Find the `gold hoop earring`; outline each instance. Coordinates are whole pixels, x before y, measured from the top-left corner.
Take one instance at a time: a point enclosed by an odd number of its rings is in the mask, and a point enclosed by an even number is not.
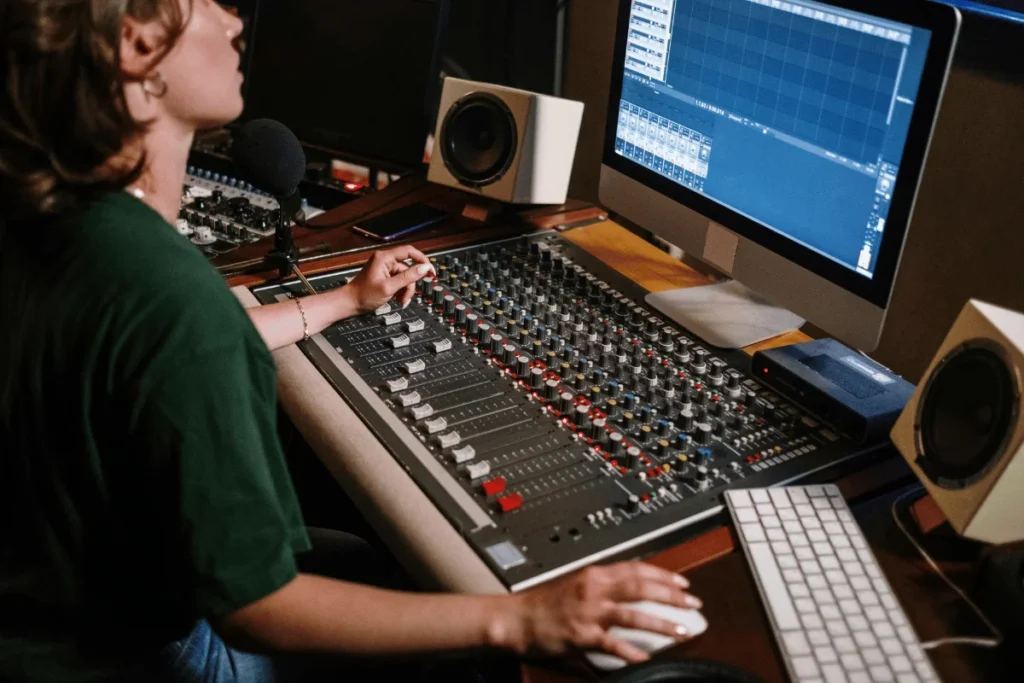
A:
[[[167,93],[168,87],[167,83],[162,78],[158,71],[142,80],[142,88],[147,100],[151,97],[161,98]]]

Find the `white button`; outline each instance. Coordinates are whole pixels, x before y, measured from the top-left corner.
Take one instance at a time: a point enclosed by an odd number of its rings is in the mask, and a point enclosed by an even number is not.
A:
[[[802,631],[790,631],[782,634],[783,639],[787,652],[792,656],[797,656],[810,654],[811,650],[806,637]]]
[[[745,539],[748,543],[761,541],[765,541],[766,539],[764,532],[761,526],[757,524],[742,524],[741,529]]]
[[[742,523],[756,523],[759,518],[755,510],[751,507],[742,507],[734,510],[734,515],[737,522]]]
[[[467,473],[471,479],[477,479],[490,473],[490,464],[486,461],[482,461],[469,464],[466,469]]]
[[[817,665],[813,658],[809,657],[793,657],[791,661],[795,675],[799,678],[815,676],[819,673]]]
[[[732,505],[737,508],[747,507],[751,507],[752,505],[751,497],[749,492],[745,490],[728,491],[727,494]]]
[[[472,445],[467,444],[461,448],[455,449],[452,451],[452,455],[456,463],[460,464],[471,460],[476,456],[475,451]]]

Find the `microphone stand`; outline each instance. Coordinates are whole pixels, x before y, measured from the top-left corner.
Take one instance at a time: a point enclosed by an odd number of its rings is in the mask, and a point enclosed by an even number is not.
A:
[[[290,225],[291,221],[287,216],[283,204],[279,209],[279,215],[274,237],[274,248],[264,258],[264,263],[277,270],[280,278],[283,279],[294,273],[311,295],[317,293],[298,267],[299,252],[294,243]]]

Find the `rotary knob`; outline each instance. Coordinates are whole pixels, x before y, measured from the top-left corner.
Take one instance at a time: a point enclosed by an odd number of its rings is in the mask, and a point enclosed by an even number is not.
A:
[[[653,441],[654,433],[650,425],[641,425],[639,436],[639,439],[642,445],[647,446]]]
[[[658,424],[657,428],[659,436],[664,438],[670,435],[671,427],[670,423],[666,420],[661,420]]]
[[[626,507],[626,511],[631,514],[639,512],[640,506],[640,499],[636,494],[631,494],[627,500]]]
[[[726,392],[731,398],[735,398],[739,396],[741,390],[740,386],[741,376],[739,372],[731,371],[728,375],[728,379],[726,387]]]
[[[431,300],[434,305],[441,305],[443,301],[445,296],[444,292],[445,292],[444,288],[439,285],[435,285],[431,291]]]
[[[506,344],[502,346],[502,360],[505,366],[511,368],[516,361],[516,354],[517,348],[511,344]]]
[[[617,432],[615,432],[609,435],[609,441],[608,452],[613,456],[621,453],[623,445],[623,435]]]
[[[457,325],[462,325],[466,323],[467,317],[467,308],[464,304],[459,304],[455,306],[455,321]]]
[[[503,336],[493,331],[490,337],[490,351],[496,358],[500,353],[505,342]]]
[[[558,387],[559,389],[559,384],[557,380],[550,379],[544,382],[545,392],[545,398],[550,401],[556,399],[559,394]]]
[[[659,336],[659,322],[657,318],[652,317],[647,319],[644,333],[644,337],[647,341],[652,343],[658,340]]]
[[[723,372],[726,366],[725,362],[719,359],[716,359],[711,362],[711,367],[708,376],[709,382],[714,386],[721,386],[724,382],[724,377]]]
[[[573,415],[573,421],[579,428],[583,428],[587,426],[589,422],[589,406],[581,404],[576,406]]]
[[[644,323],[644,310],[639,308],[634,308],[631,312],[629,323],[630,327],[637,328],[643,327]]]
[[[681,432],[693,432],[695,421],[693,412],[689,409],[685,409],[680,412],[678,427]]]
[[[692,354],[691,371],[697,375],[703,375],[707,370],[706,358],[707,352],[703,349],[696,349]]]
[[[641,452],[636,446],[632,446],[627,449],[625,457],[623,461],[624,466],[630,469],[636,468],[639,464]]]
[[[516,368],[517,377],[526,378],[530,373],[530,358],[525,355],[520,355],[517,359],[514,355],[515,347],[511,347],[513,350],[513,356]]]
[[[592,421],[589,431],[589,436],[592,440],[597,441],[603,436],[606,426],[606,420],[603,418],[599,418]]]
[[[573,408],[573,395],[567,391],[560,394],[559,401],[559,405],[560,413],[564,416],[568,416]]]
[[[544,386],[544,372],[540,367],[536,367],[529,370],[531,388],[535,390],[540,389]],[[523,360],[521,356],[520,361]]]
[[[706,423],[698,423],[696,431],[696,436],[695,440],[698,446],[706,446],[712,444],[712,429],[710,425]]]
[[[637,401],[635,394],[629,393],[623,398],[623,403],[624,409],[628,411],[632,411],[636,406]]]
[[[614,311],[614,316],[623,319],[628,317],[630,312],[629,305],[626,299],[623,298],[618,301]]]

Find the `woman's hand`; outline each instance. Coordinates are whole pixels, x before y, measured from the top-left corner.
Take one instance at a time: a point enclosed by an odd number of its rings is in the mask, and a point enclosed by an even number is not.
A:
[[[627,562],[606,566],[591,566],[565,579],[515,596],[511,618],[495,625],[491,638],[495,645],[513,650],[521,655],[562,655],[574,649],[603,651],[633,663],[647,660],[650,656],[641,649],[609,635],[608,629],[613,626],[637,629],[663,634],[681,641],[690,637],[683,628],[672,622],[626,607],[623,603],[651,601],[686,609],[700,609],[701,601],[684,591],[690,585],[681,575],[651,565],[637,562]]]
[[[433,267],[426,256],[418,250],[408,245],[404,245],[376,251],[365,266],[341,291],[345,292],[356,314],[375,310],[392,299],[397,299],[403,307],[408,305],[415,293],[415,284],[417,280],[433,275]],[[412,265],[405,264],[406,260],[412,260]]]

